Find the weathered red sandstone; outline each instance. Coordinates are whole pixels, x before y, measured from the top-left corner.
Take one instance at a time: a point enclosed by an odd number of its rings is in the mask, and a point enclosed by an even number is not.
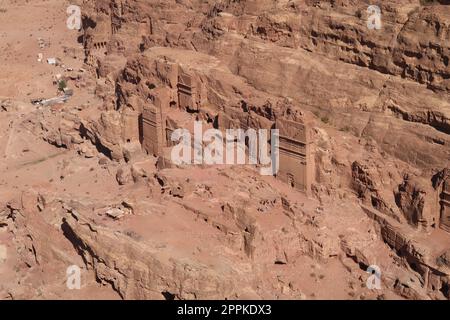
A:
[[[448,1],[390,0],[382,2],[382,29],[367,29],[369,1],[294,0],[290,1],[110,0],[78,1],[83,15],[83,30],[68,32],[65,26],[65,5],[53,0],[32,3],[34,11],[50,15],[46,23],[24,16],[24,1],[6,1],[5,25],[25,21],[19,44],[9,35],[0,38],[8,83],[0,77],[0,137],[2,157],[0,164],[0,298],[212,299],[450,299],[450,6]],[[194,121],[202,121],[204,129],[280,129],[280,171],[276,177],[259,175],[260,166],[178,165],[171,161],[171,133],[181,127],[193,132]],[[40,107],[27,102],[41,93],[55,92],[50,79],[59,71],[74,90],[74,97],[63,105]],[[82,290],[67,290],[66,268],[73,264],[82,267]],[[67,67],[54,70],[35,61],[39,50],[59,56]],[[366,288],[367,267],[377,265],[382,273],[381,290]],[[39,48],[29,34],[52,38],[48,49]],[[15,59],[12,52],[19,47],[34,56]],[[39,79],[29,85],[24,75],[29,73]]]

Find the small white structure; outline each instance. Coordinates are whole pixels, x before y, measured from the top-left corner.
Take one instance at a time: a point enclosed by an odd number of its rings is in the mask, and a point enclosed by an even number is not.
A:
[[[48,58],[47,61],[48,64],[52,65],[56,65],[57,61],[56,58]]]

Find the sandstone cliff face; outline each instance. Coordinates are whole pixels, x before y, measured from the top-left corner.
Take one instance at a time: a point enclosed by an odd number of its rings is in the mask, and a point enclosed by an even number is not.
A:
[[[109,284],[125,299],[160,299],[164,298],[171,299],[222,299],[238,293],[238,284],[243,287],[244,276],[233,270],[226,271],[219,273],[195,261],[173,258],[168,254],[147,246],[129,236],[94,226],[83,218],[79,213],[73,210],[71,216],[64,220],[62,228],[81,254],[86,262],[95,272],[98,279]]]
[[[320,42],[320,35],[316,36],[317,46],[312,46],[309,53],[296,48],[284,47],[275,42],[268,41],[263,44],[248,35],[244,39],[235,33],[228,33],[214,40],[213,45],[203,49],[230,61],[230,68],[260,90],[294,98],[302,107],[328,115],[331,122],[338,127],[350,126],[357,134],[372,137],[387,151],[399,158],[423,167],[447,165],[448,149],[433,145],[433,141],[445,141],[443,145],[448,145],[448,91],[444,88],[437,93],[432,93],[423,86],[403,81],[402,71],[384,70],[384,75],[379,73],[375,64],[371,62],[364,66],[351,56],[353,50],[345,50],[330,40]],[[329,37],[339,44],[342,39],[349,39],[349,47],[358,48],[358,40],[352,37],[352,32],[344,27],[340,28],[337,21],[341,16],[334,14],[339,8],[331,10],[309,8],[314,12],[330,12],[328,18],[323,14],[318,21],[328,21],[339,32]],[[384,29],[378,33],[367,30],[364,17],[354,19],[360,31],[353,34],[371,39],[388,39]],[[306,31],[305,35],[298,37],[303,41],[310,41],[311,34],[320,34],[315,31]],[[386,57],[381,54],[373,59],[388,64],[390,57]],[[399,93],[399,88],[409,87],[407,98]],[[378,51],[375,44],[369,49],[372,55]],[[313,28],[317,23],[305,23],[306,28]],[[442,64],[434,70],[449,70]],[[430,149],[438,153],[430,160]],[[411,92],[420,92],[415,99],[411,97]],[[414,150],[421,155],[417,158],[409,150]],[[346,61],[344,64],[335,64],[336,60]],[[393,78],[386,75],[388,72],[398,76]],[[272,51],[277,51],[277,59],[272,56]],[[441,46],[446,46],[449,42],[444,39]],[[347,15],[342,15],[342,19],[349,20]],[[421,163],[416,158],[428,160]],[[292,30],[293,39],[297,34]],[[428,125],[430,129],[417,123]],[[316,15],[309,13],[315,19]],[[321,56],[316,54],[323,51]]]
[[[338,128],[351,128],[356,135],[373,137],[384,150],[403,160],[425,168],[446,166],[449,156],[449,84],[450,68],[448,64],[450,36],[448,23],[449,7],[444,5],[422,6],[417,0],[388,1],[382,5],[382,30],[368,30],[367,25],[369,2],[339,1],[295,1],[275,3],[271,1],[219,2],[137,2],[132,5],[118,1],[114,3],[121,9],[103,10],[107,2],[86,11],[94,17],[107,14],[117,18],[117,24],[121,26],[111,37],[111,44],[121,43],[128,55],[156,45],[179,47],[211,54],[224,62],[234,74],[243,78],[255,88],[270,95],[289,97],[302,107],[329,119]],[[130,38],[128,30],[137,28],[143,32]],[[111,47],[111,52],[122,52],[119,47]],[[175,12],[184,12],[181,16]],[[140,45],[134,43],[143,40]]]
[[[127,63],[121,63],[102,74],[115,84],[116,99],[113,103],[118,113],[141,112],[144,105],[153,100],[158,87],[177,87],[167,63],[188,68],[204,92],[198,96],[199,107],[197,117],[221,125],[232,123],[252,123],[259,127],[268,127],[278,117],[285,117],[300,110],[302,114],[315,115],[315,160],[317,164],[313,193],[322,202],[350,197],[342,188],[352,189],[362,202],[402,224],[408,224],[427,233],[435,228],[439,210],[437,189],[433,189],[431,178],[437,171],[449,166],[450,102],[450,26],[450,8],[446,3],[426,5],[417,0],[386,1],[381,4],[381,30],[367,28],[370,1],[250,1],[137,1],[132,4],[121,1],[106,1],[86,8],[85,15],[94,21],[98,15],[112,20],[109,54],[129,56]],[[331,140],[320,126],[340,132],[342,141]],[[126,141],[123,131],[122,136],[116,135],[116,140]],[[176,101],[176,97],[169,96],[167,101]],[[131,38],[130,30],[139,30]],[[97,126],[98,137],[104,136]]]
[[[433,212],[438,212],[440,209],[436,202],[431,200],[437,198],[438,196],[437,192],[432,187],[430,181],[422,181],[405,176],[402,184],[398,186],[398,191],[395,195],[397,204],[400,209],[409,223],[415,226],[418,226],[426,230],[437,223],[436,217],[433,217]]]
[[[66,296],[63,271],[71,264],[81,265],[85,279],[82,285],[104,297],[106,291],[121,299],[296,299],[313,298],[374,299],[378,298],[449,299],[449,235],[439,224],[444,206],[450,163],[450,7],[447,0],[425,5],[419,0],[384,1],[380,4],[382,28],[374,31],[367,27],[369,1],[343,0],[220,0],[134,0],[78,1],[83,11],[83,28],[79,35],[86,54],[82,76],[74,76],[77,88],[88,92],[72,105],[50,108],[25,108],[21,102],[1,98],[0,141],[5,143],[5,166],[0,162],[0,186],[15,185],[0,193],[0,240],[9,240],[8,252],[17,252],[7,259],[0,246],[0,270],[17,270],[13,280],[0,284],[1,297],[26,298]],[[164,135],[179,127],[190,128],[195,120],[202,120],[208,128],[273,128],[280,119],[304,127],[312,178],[307,195],[272,177],[260,177],[253,166],[192,166],[171,164],[164,152],[155,157],[143,146],[143,109],[163,105],[169,108]],[[383,290],[374,292],[365,289],[366,269],[374,263],[383,269]],[[186,75],[190,102],[182,106],[178,88]],[[15,129],[21,140],[36,144],[30,149],[14,145]],[[42,290],[37,290],[39,273],[50,274],[42,280]],[[23,290],[14,287],[16,280],[24,280]]]

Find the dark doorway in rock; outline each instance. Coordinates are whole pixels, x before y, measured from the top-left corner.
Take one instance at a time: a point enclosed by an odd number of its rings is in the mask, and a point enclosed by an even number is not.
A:
[[[293,174],[288,173],[287,176],[287,181],[289,186],[293,188],[295,187],[295,180]]]

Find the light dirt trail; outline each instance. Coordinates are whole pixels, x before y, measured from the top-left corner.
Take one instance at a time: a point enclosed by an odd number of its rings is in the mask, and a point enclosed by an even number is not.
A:
[[[4,155],[4,157],[8,158],[9,154],[10,145],[11,145],[13,137],[14,137],[15,132],[15,128],[17,120],[15,120],[8,126],[12,129],[10,129],[7,143],[5,144],[5,148],[3,153]]]

